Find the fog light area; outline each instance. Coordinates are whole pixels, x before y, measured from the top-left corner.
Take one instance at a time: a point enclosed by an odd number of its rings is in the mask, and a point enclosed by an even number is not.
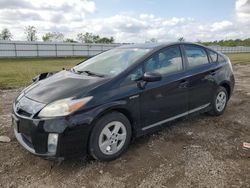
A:
[[[53,153],[56,154],[58,139],[58,134],[52,133],[50,133],[48,137],[48,151],[49,153]]]

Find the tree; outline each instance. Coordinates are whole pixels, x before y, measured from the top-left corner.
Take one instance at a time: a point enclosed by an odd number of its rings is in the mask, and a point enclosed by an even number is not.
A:
[[[25,28],[25,32],[27,40],[28,41],[35,41],[39,38],[37,36],[37,31],[35,27],[33,26],[29,26]]]
[[[106,37],[100,37],[99,35],[95,35],[91,33],[85,32],[87,33],[79,33],[77,36],[77,40],[83,43],[114,43],[114,41],[115,41],[113,37],[108,38]]]
[[[241,39],[232,40],[232,39],[228,40],[224,40],[216,41],[218,40],[211,42],[212,41],[208,42],[204,42],[201,44],[208,46],[233,46],[231,47],[238,46],[250,46],[250,38],[246,39],[243,40]]]
[[[177,40],[180,42],[184,42],[185,41],[184,37],[181,37]]]
[[[114,43],[115,42],[115,38],[114,37],[110,37],[110,43]]]
[[[77,43],[77,41],[75,41],[75,40],[70,38],[66,38],[64,41],[64,42],[69,43]]]
[[[196,42],[196,43],[201,44],[203,44],[201,40],[198,39]]]
[[[62,33],[58,32],[48,32],[50,33],[46,33],[42,38],[43,41],[46,42],[62,42],[64,38],[64,35]]]
[[[12,36],[11,31],[10,33],[9,29],[5,28],[1,31],[0,36],[0,40],[11,40]]]
[[[78,40],[83,43],[94,43],[94,37],[92,33],[85,32],[87,33],[83,34],[85,33],[79,33],[77,36],[77,40]]]
[[[145,42],[146,43],[157,43],[159,41],[155,38],[151,38],[150,40]]]
[[[112,37],[108,38],[106,37],[102,37],[104,38],[101,38],[95,42],[98,43],[106,43],[106,44],[110,43],[114,43],[114,38]]]

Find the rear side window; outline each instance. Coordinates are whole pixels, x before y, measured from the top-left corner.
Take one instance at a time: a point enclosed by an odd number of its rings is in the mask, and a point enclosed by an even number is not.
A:
[[[222,55],[218,55],[218,62],[221,63],[226,61],[226,60]]]
[[[209,63],[207,54],[205,50],[203,48],[196,46],[189,45],[185,45],[185,50],[188,61],[188,64],[189,68],[190,68],[198,66]]]
[[[208,50],[208,53],[210,57],[212,63],[214,63],[218,62],[218,54],[217,53],[210,50]]]
[[[151,57],[145,64],[145,72],[157,72],[164,75],[173,73],[181,71],[183,69],[182,62],[182,58],[180,50],[181,49],[177,46],[173,46],[156,53],[156,54]]]

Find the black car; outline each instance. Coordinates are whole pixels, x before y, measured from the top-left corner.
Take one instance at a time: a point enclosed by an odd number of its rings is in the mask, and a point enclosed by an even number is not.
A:
[[[208,112],[215,116],[223,114],[234,87],[234,76],[229,58],[222,54],[200,45],[191,43],[169,43],[167,44],[147,44],[123,46],[110,50],[87,60],[69,70],[64,70],[54,74],[43,75],[40,79],[22,91],[13,104],[13,122],[15,135],[20,144],[33,154],[50,159],[62,159],[72,157],[83,156],[89,154],[99,160],[113,160],[122,154],[127,148],[131,139],[159,129],[161,125],[181,117],[198,112]]]

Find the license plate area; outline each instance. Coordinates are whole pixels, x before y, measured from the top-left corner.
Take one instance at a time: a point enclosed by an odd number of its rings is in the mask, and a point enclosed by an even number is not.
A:
[[[14,129],[18,132],[19,132],[19,121],[15,115],[12,115],[12,125]]]

